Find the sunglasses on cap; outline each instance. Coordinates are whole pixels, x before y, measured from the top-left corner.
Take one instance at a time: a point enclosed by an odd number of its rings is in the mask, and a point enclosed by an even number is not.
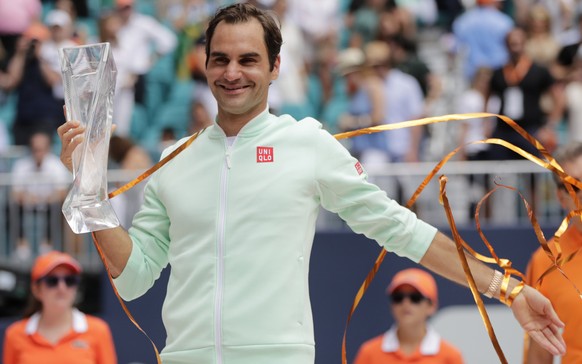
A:
[[[417,304],[418,304],[424,300],[428,299],[420,293],[418,292],[393,292],[390,296],[391,301],[395,304],[399,304],[402,303],[405,298],[408,298],[412,303]]]
[[[79,285],[80,281],[80,277],[77,275],[67,275],[61,276],[53,275],[49,275],[39,279],[39,282],[43,282],[49,288],[53,288],[57,287],[60,281],[63,281],[67,287],[74,287]]]

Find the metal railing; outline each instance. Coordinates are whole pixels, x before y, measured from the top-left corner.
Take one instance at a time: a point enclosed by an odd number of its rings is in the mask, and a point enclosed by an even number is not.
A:
[[[466,226],[473,223],[474,209],[479,201],[497,182],[514,187],[520,192],[532,207],[541,226],[558,225],[565,215],[555,197],[555,185],[550,172],[527,161],[495,161],[491,162],[449,162],[426,187],[412,208],[420,218],[436,226],[449,226],[443,208],[439,201],[439,189],[438,176],[443,175],[447,176],[447,194],[457,226]],[[42,250],[42,239],[38,237],[48,223],[51,227],[50,241],[53,248],[64,250],[74,255],[85,264],[100,265],[90,234],[76,235],[72,233],[63,217],[60,204],[49,204],[50,214],[24,209],[22,215],[17,214],[18,207],[12,199],[10,193],[13,181],[9,172],[0,173],[0,222],[5,229],[0,230],[0,261],[18,263],[17,247],[19,226],[23,222],[30,245],[30,256],[34,256]],[[410,164],[402,163],[367,167],[369,180],[377,184],[391,197],[403,204],[410,198],[418,186],[437,163],[422,163]],[[480,215],[480,224],[500,226],[529,224],[528,211],[517,192],[503,188],[496,191],[483,206]],[[145,186],[145,181],[135,191],[131,190],[111,200],[123,224],[126,228],[142,201],[141,190]],[[348,230],[346,224],[336,215],[322,210],[317,227],[319,231]],[[134,171],[110,170],[107,178],[113,189],[129,181],[139,174]]]
[[[475,210],[477,205],[486,194],[500,184],[515,188],[515,191],[501,186],[480,206],[479,221],[482,225],[508,226],[523,225],[531,225],[524,199],[532,210],[541,226],[558,225],[565,215],[555,195],[556,188],[552,173],[528,161],[517,161],[452,161],[447,163],[427,185],[411,208],[420,218],[436,226],[449,226],[443,207],[439,201],[440,188],[439,183],[439,176],[447,176],[446,192],[456,224],[462,226],[474,224]],[[407,202],[425,178],[436,166],[436,162],[402,163],[368,166],[367,170],[370,181],[377,184],[392,198],[403,204]],[[318,229],[347,229],[346,224],[333,214],[323,212]]]

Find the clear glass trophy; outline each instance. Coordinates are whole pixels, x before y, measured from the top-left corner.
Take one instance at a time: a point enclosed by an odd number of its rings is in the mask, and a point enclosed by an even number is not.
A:
[[[65,95],[66,115],[67,120],[76,120],[85,126],[84,140],[73,152],[73,183],[70,191],[63,204],[62,211],[73,232],[79,234],[115,227],[119,225],[119,221],[108,198],[107,177],[109,143],[112,123],[113,100],[117,71],[111,52],[109,42],[59,49]]]

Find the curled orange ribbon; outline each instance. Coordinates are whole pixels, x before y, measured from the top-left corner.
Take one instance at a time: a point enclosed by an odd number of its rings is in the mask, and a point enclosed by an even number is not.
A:
[[[108,198],[112,198],[130,189],[147,178],[190,145],[199,135],[203,133],[205,129],[204,129],[194,134],[186,141],[160,161],[130,182],[108,194]],[[114,282],[106,259],[96,237],[95,233],[91,233],[94,244],[107,272],[108,278],[113,289],[114,293],[120,304],[123,310],[130,320],[146,337],[150,342],[153,347],[158,364],[162,364],[158,349],[154,342],[141,326],[140,326],[127,307],[125,303],[119,294]]]
[[[338,140],[361,135],[409,127],[419,126],[444,122],[491,117],[497,117],[510,126],[536,148],[546,160],[541,159],[502,139],[492,138],[480,141],[475,141],[458,147],[443,158],[421,183],[405,206],[411,207],[425,187],[444,165],[450,159],[462,148],[470,144],[495,144],[503,146],[517,153],[527,159],[556,174],[565,184],[572,198],[579,204],[577,197],[571,185],[581,188],[582,183],[565,173],[562,168],[539,141],[532,136],[511,119],[503,115],[487,113],[471,113],[467,114],[454,114],[436,117],[432,117],[392,124],[376,126],[338,134],[335,135]],[[486,263],[495,263],[505,270],[501,288],[500,301],[509,306],[525,285],[522,280],[507,297],[507,291],[511,274],[516,274],[523,279],[524,275],[511,267],[511,261],[498,258],[490,244],[484,239],[489,250],[492,254],[492,258],[482,256],[469,247],[461,238],[456,229],[444,187],[447,178],[441,180],[441,189],[440,200],[445,209],[455,243],[458,250],[464,248],[478,259]],[[494,331],[479,293],[474,283],[474,279],[466,263],[465,255],[459,252],[464,271],[472,293],[499,359],[503,363],[508,363],[495,336]],[[346,345],[347,328],[355,310],[379,269],[386,253],[383,249],[357,292],[349,312],[342,341],[342,364],[347,364]],[[541,244],[557,269],[561,268],[557,263],[565,264],[566,261],[556,259],[551,251],[531,210],[522,196],[528,210],[528,214]],[[559,235],[554,238],[558,251],[561,251],[559,244]],[[485,238],[478,224],[481,237]]]

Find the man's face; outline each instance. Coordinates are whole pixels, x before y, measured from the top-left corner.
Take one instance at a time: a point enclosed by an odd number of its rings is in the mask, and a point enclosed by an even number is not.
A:
[[[522,30],[518,29],[514,29],[508,34],[507,41],[507,48],[509,52],[512,57],[516,58],[520,56],[524,53],[526,40],[526,34]]]
[[[278,77],[279,69],[279,57],[276,61],[272,72],[270,68],[267,49],[264,40],[264,31],[258,20],[254,19],[248,22],[233,24],[219,23],[211,40],[206,74],[209,86],[218,103],[218,122],[228,122],[232,120],[243,120],[247,121],[256,116],[266,108],[269,84]]]
[[[44,159],[50,152],[50,139],[45,135],[41,134],[37,134],[32,137],[30,145],[32,155],[36,163],[40,165]]]

